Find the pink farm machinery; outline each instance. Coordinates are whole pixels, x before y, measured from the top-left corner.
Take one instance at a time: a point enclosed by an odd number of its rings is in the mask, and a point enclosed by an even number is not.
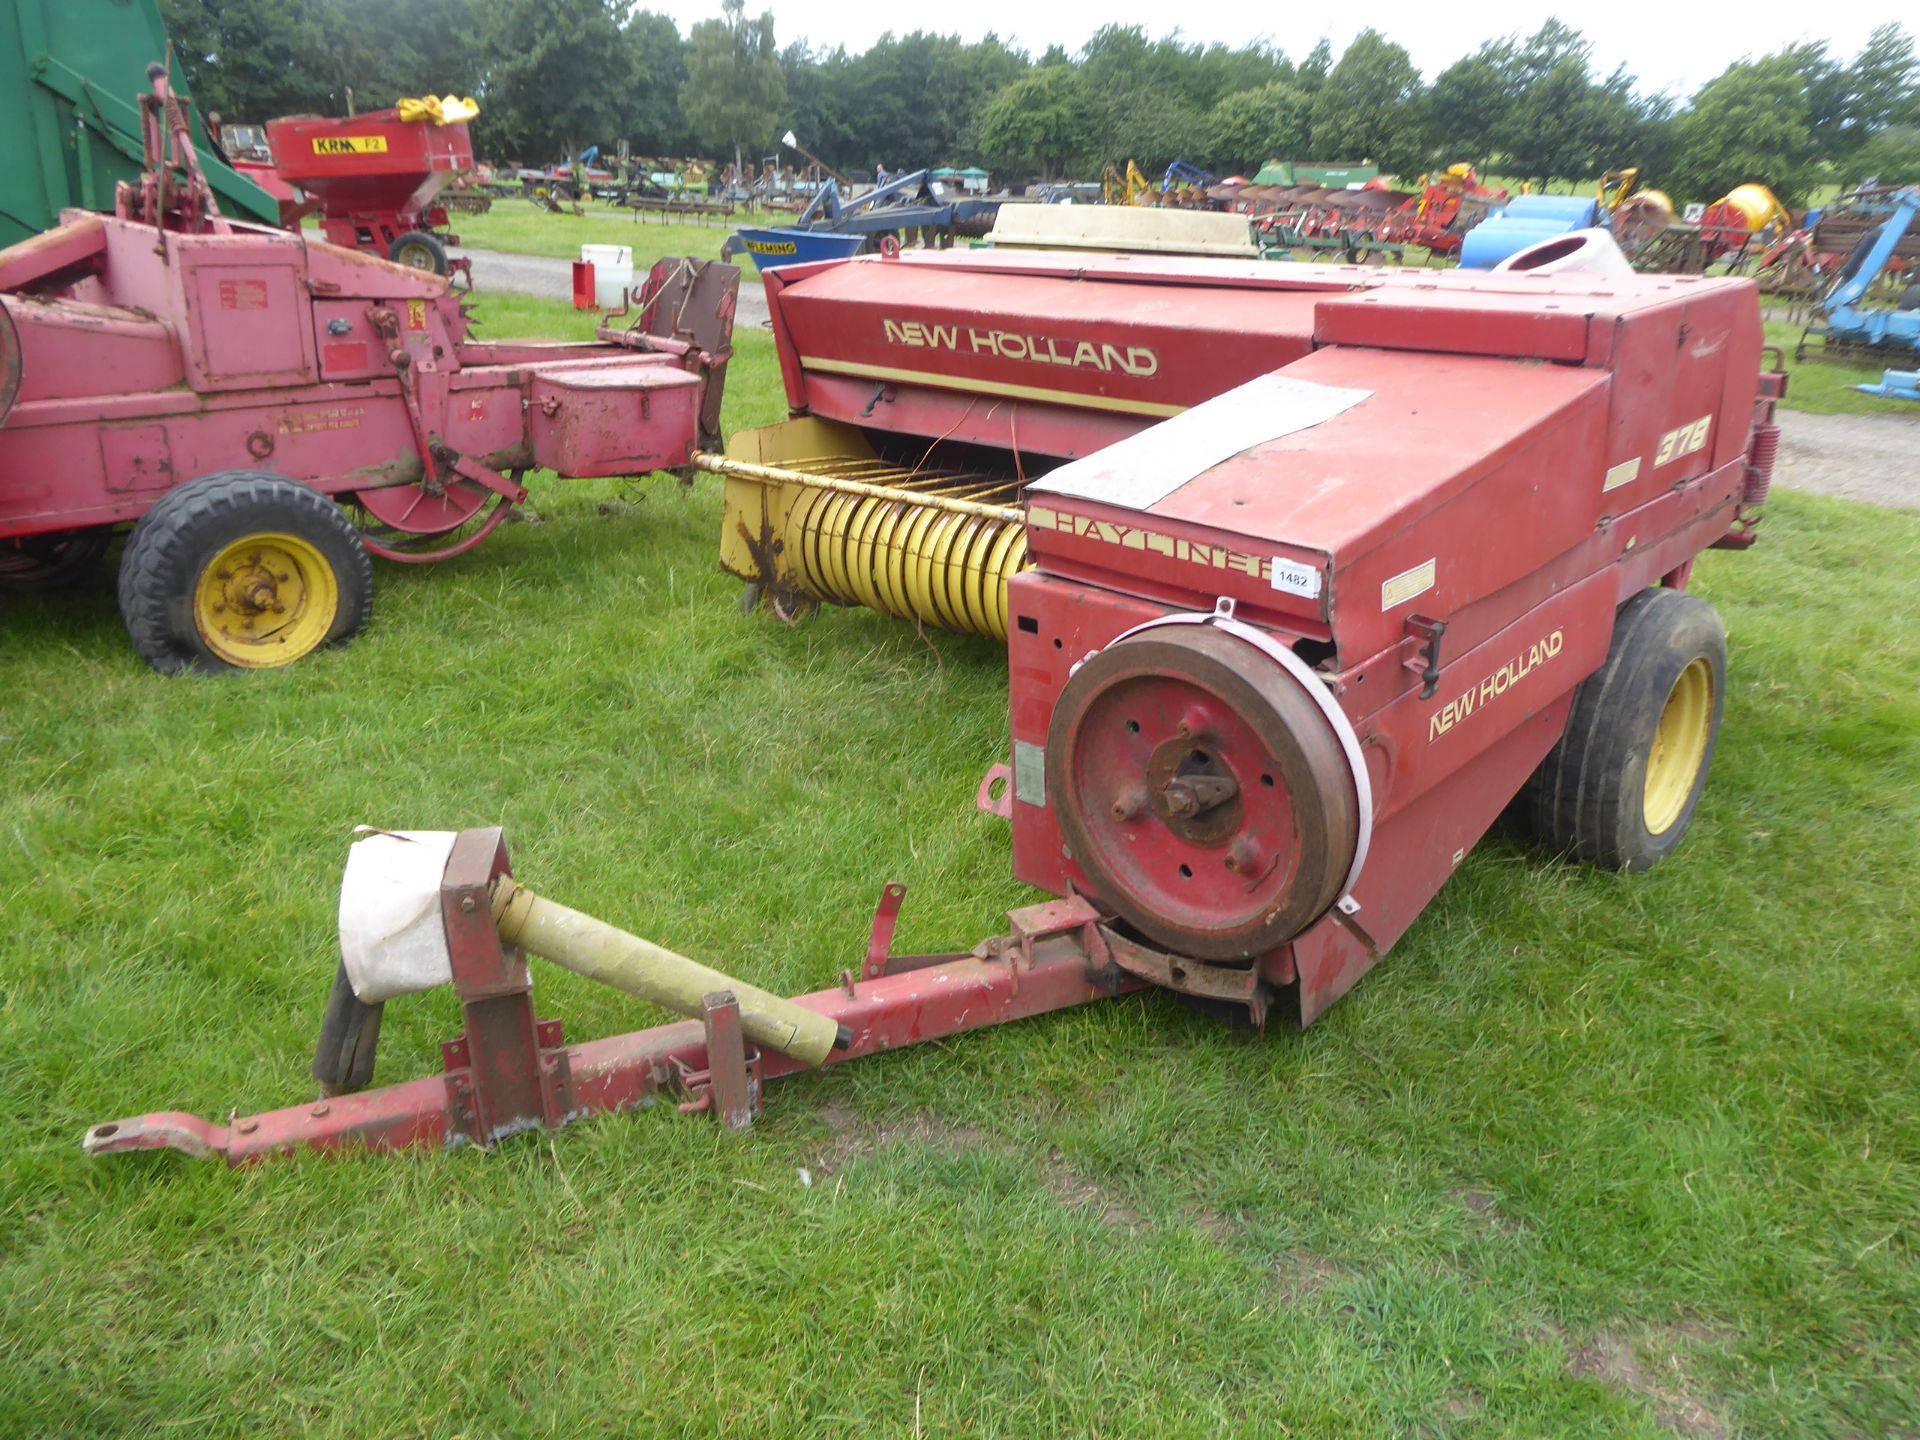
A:
[[[821,990],[789,1001],[545,900],[512,874],[499,830],[368,835],[351,850],[340,909],[341,959],[314,1066],[322,1099],[221,1123],[171,1111],[93,1126],[84,1142],[95,1155],[158,1147],[241,1162],[296,1151],[480,1144],[671,1095],[736,1127],[750,1122],[769,1079],[1155,986],[1260,1026],[1310,1024],[1388,954],[1489,828],[1510,807],[1546,845],[1614,869],[1642,870],[1671,856],[1694,819],[1715,748],[1726,690],[1726,636],[1712,608],[1686,590],[1701,551],[1750,545],[1770,478],[1784,374],[1767,370],[1753,282],[1562,269],[1556,243],[1491,274],[986,249],[784,266],[765,275],[791,418],[692,459],[727,480],[721,564],[791,617],[827,601],[990,637],[1009,646],[1009,748],[980,785],[979,808],[1010,821],[1014,873],[1046,895],[968,952],[897,957],[890,944],[904,888],[888,885],[863,954]],[[533,1008],[530,954],[662,1002],[688,1020],[576,1044]],[[445,983],[459,996],[464,1030],[444,1047],[445,1073],[369,1090],[382,1004]]]
[[[121,184],[115,216],[68,211],[57,228],[0,252],[0,589],[30,589],[76,577],[104,554],[117,526],[136,521],[120,566],[119,605],[137,650],[161,671],[277,667],[358,630],[371,612],[370,555],[416,564],[456,556],[486,538],[527,494],[522,480],[534,468],[579,477],[639,474],[686,465],[697,447],[715,440],[739,272],[693,261],[663,261],[644,282],[626,327],[604,326],[596,343],[478,342],[443,278],[285,231],[223,219],[200,174],[182,113],[156,65],[142,107],[149,167],[141,182]]]

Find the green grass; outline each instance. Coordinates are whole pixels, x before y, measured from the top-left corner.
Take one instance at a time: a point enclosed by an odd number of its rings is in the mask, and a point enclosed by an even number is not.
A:
[[[582,215],[549,213],[526,199],[497,199],[486,214],[454,214],[450,227],[467,247],[572,260],[579,259],[582,244],[632,245],[636,267],[643,267],[666,255],[717,259],[723,241],[741,225],[780,223],[780,218],[738,212],[730,219],[713,218],[702,221],[667,220],[593,201],[584,202]]]
[[[782,1081],[750,1138],[658,1108],[480,1152],[277,1164],[242,1174],[164,1154],[90,1163],[77,1145],[86,1124],[158,1107],[224,1114],[299,1102],[333,959],[336,886],[350,827],[506,825],[519,874],[544,891],[779,990],[815,989],[857,958],[882,881],[907,882],[903,948],[969,945],[1030,895],[1011,881],[1005,828],[973,812],[974,783],[1006,746],[1004,656],[996,648],[841,611],[794,630],[736,612],[737,586],[714,571],[718,491],[654,481],[539,486],[542,525],[509,527],[475,554],[428,571],[380,565],[377,622],[358,642],[284,671],[232,682],[165,681],[132,657],[109,584],[11,607],[0,630],[0,908],[7,938],[0,974],[0,1433],[256,1435],[1201,1436],[1886,1435],[1920,1428],[1920,1073],[1913,837],[1920,832],[1920,518],[1787,494],[1752,553],[1706,555],[1696,585],[1727,617],[1734,659],[1723,744],[1693,836],[1670,864],[1639,878],[1596,873],[1495,838],[1480,847],[1386,963],[1310,1032],[1251,1040],[1147,995]],[[389,1005],[380,1066],[387,1081],[431,1074],[459,1019],[445,992]],[[543,967],[540,1004],[580,1040],[651,1022],[647,1009]],[[741,336],[728,423],[763,424],[783,411],[769,338]],[[556,330],[563,308],[483,298],[491,333]]]

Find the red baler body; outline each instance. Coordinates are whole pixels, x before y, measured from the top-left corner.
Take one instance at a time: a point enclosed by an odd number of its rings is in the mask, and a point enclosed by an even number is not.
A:
[[[862,965],[800,1004],[835,1019],[845,1040],[822,1064],[1021,1018],[1151,984],[1307,1024],[1381,960],[1566,731],[1578,688],[1609,655],[1619,608],[1654,584],[1682,587],[1701,549],[1750,542],[1777,432],[1769,424],[1784,378],[1762,375],[1758,296],[1746,280],[1408,273],[1118,257],[973,253],[777,268],[764,277],[793,411],[861,428],[862,466],[890,465],[886,494],[855,501],[843,490],[788,532],[847,560],[856,597],[924,535],[907,485],[935,465],[1018,483],[1032,565],[1008,584],[1011,760],[982,786],[982,806],[1012,819],[1015,873],[1059,898],[1012,912],[1008,930],[963,955],[891,957],[903,886],[887,886]],[[440,900],[467,1032],[446,1048],[447,1076],[219,1124],[169,1111],[93,1127],[91,1154],[164,1147],[241,1162],[293,1150],[481,1142],[590,1113],[630,1109],[666,1085],[733,1126],[748,1123],[763,1081],[799,1067],[778,1055],[743,1057],[733,996],[708,995],[702,1020],[567,1048],[555,1023],[535,1020],[525,959],[485,923],[489,882],[507,866],[498,831],[462,835],[442,876]],[[1196,923],[1208,950],[1158,946],[1111,876],[1142,875],[1197,917],[1232,909],[1299,858],[1269,844],[1267,869],[1238,862],[1250,826],[1183,891],[1173,863],[1227,804],[1217,768],[1175,771],[1152,812],[1097,782],[1136,774],[1128,734],[1161,730],[1170,749],[1233,757],[1236,806],[1273,830],[1321,805],[1319,874],[1276,907],[1284,939],[1234,951]],[[974,573],[1021,511],[977,506],[950,546],[911,554]],[[1108,842],[1130,851],[1101,881],[1074,851],[1063,815],[1088,831],[1113,793]],[[781,488],[838,476],[844,457],[807,452],[771,480]],[[315,1074],[337,1067],[344,1006],[331,1006]],[[806,446],[845,440],[835,425],[773,426]]]
[[[1014,861],[1019,878],[1057,895],[1100,894],[1071,854],[1040,773],[1057,702],[1076,665],[1142,622],[1231,602],[1236,615],[1311,660],[1358,737],[1372,789],[1372,847],[1344,903],[1257,965],[1310,1022],[1400,936],[1561,736],[1576,687],[1607,655],[1616,607],[1646,585],[1683,584],[1694,556],[1737,530],[1754,427],[1779,391],[1761,385],[1762,327],[1751,282],[1702,278],[1405,272],[1129,256],[1014,256],[980,252],[780,270],[766,277],[793,409],[915,439],[994,447],[1027,482],[1027,542],[1036,566],[1012,580],[1009,600]],[[1044,472],[1211,400],[1225,427],[1248,421],[1228,391],[1269,373],[1314,394],[1361,392],[1351,409],[1186,470],[1148,500],[1128,499],[1159,463],[1148,458],[1111,493],[1050,494]],[[1434,621],[1445,624],[1436,667],[1426,659]]]

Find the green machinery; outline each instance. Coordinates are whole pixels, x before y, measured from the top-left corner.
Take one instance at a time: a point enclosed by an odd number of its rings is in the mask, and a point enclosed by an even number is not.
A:
[[[150,92],[146,66],[168,59],[168,38],[154,0],[0,0],[0,136],[5,136],[6,152],[0,167],[0,246],[11,245],[53,227],[64,207],[112,211],[116,182],[138,178],[143,163],[138,96]],[[208,145],[202,118],[190,106],[191,128],[204,172],[227,216],[277,225],[280,207],[271,195],[220,161]],[[176,79],[174,93],[187,100],[185,86]]]
[[[1269,159],[1250,184],[1286,187],[1308,185],[1331,189],[1341,189],[1359,186],[1378,177],[1380,168],[1370,162],[1346,162],[1320,163]]]

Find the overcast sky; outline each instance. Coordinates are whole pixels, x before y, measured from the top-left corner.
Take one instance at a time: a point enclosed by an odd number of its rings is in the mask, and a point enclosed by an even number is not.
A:
[[[1102,24],[1142,25],[1155,37],[1172,28],[1169,16],[1175,14],[1188,41],[1237,45],[1265,38],[1297,60],[1324,34],[1338,51],[1368,24],[1405,47],[1428,78],[1488,38],[1515,32],[1531,33],[1549,11],[1519,0],[1488,0],[1463,6],[1426,0],[1369,0],[1365,5],[1310,7],[1322,15],[1288,19],[1288,0],[1259,3],[1201,3],[1179,7],[1142,0],[975,0],[932,8],[817,0],[748,0],[749,15],[771,8],[780,45],[802,37],[817,47],[863,50],[888,29],[902,34],[917,28],[975,39],[991,31],[1037,55],[1056,42],[1073,52]],[[1604,73],[1625,61],[1646,90],[1688,95],[1738,58],[1762,54],[1802,39],[1824,39],[1843,57],[1852,57],[1875,26],[1906,15],[1889,3],[1811,5],[1770,0],[1753,7],[1702,0],[1612,0],[1608,3],[1559,7],[1560,18],[1584,31],[1594,44],[1596,69]],[[639,0],[640,7],[673,15],[685,32],[695,21],[719,14],[718,0]],[[1328,9],[1346,11],[1354,18],[1328,17]]]

